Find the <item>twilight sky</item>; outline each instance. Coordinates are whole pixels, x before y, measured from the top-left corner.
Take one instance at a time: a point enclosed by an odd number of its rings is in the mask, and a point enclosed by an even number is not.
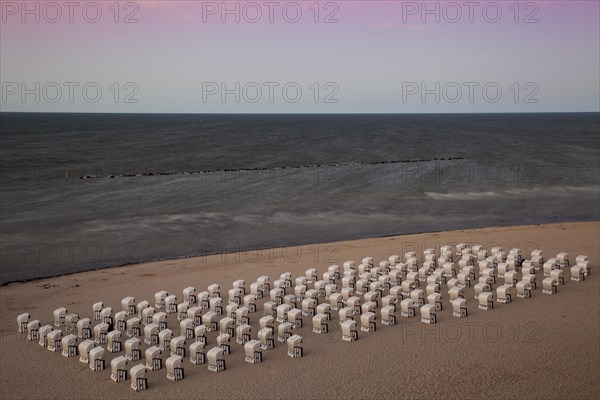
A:
[[[236,113],[386,113],[600,111],[600,2],[596,1],[331,1],[119,1],[115,7],[115,1],[1,1],[0,41],[1,111]]]

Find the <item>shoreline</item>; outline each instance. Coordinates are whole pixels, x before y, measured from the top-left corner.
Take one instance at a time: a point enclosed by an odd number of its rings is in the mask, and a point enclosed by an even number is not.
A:
[[[329,245],[337,243],[349,243],[368,240],[391,238],[401,238],[406,236],[445,233],[451,233],[487,229],[491,229],[500,230],[504,228],[522,228],[548,226],[564,224],[593,223],[600,223],[600,220],[591,220],[589,221],[568,221],[548,223],[517,225],[504,225],[469,228],[462,228],[449,230],[419,231],[406,233],[372,236],[364,236],[359,238],[329,242],[323,242],[292,245],[281,247],[261,247],[257,248],[200,254],[195,254],[172,257],[168,257],[131,262],[109,266],[91,268],[84,271],[77,271],[20,280],[16,280],[10,281],[0,284],[0,287],[9,287],[38,281],[48,279],[53,279],[91,272],[106,270],[110,270],[154,263],[159,263],[208,257],[209,256],[230,255],[238,253],[246,253],[256,251],[260,251],[298,247]]]
[[[255,253],[232,253],[145,263],[78,273],[0,287],[0,397],[32,399],[56,398],[125,399],[135,396],[141,399],[178,399],[183,398],[265,400],[307,398],[361,400],[365,398],[398,399],[449,398],[534,399],[597,398],[600,393],[599,365],[600,350],[600,221],[458,230],[301,246],[298,254],[286,254],[285,248]],[[16,315],[26,312],[43,324],[53,323],[53,309],[64,307],[82,317],[92,317],[92,304],[101,301],[116,312],[121,309],[121,299],[128,296],[154,303],[154,293],[162,289],[179,297],[186,286],[194,286],[197,294],[213,283],[220,284],[225,302],[233,280],[244,279],[247,287],[260,275],[269,275],[272,282],[284,272],[290,272],[293,280],[310,268],[317,268],[319,276],[331,265],[370,256],[376,264],[394,254],[403,256],[405,251],[417,251],[421,262],[422,249],[461,242],[487,246],[499,245],[506,251],[519,246],[526,259],[533,248],[543,249],[545,260],[565,250],[573,261],[580,253],[589,257],[592,274],[581,282],[571,281],[567,270],[556,295],[542,294],[543,271],[536,272],[538,285],[529,299],[515,298],[508,305],[495,302],[492,310],[479,310],[472,286],[463,289],[468,309],[468,318],[454,318],[445,284],[441,289],[443,309],[438,312],[436,325],[423,324],[420,317],[409,319],[400,316],[398,305],[396,325],[383,326],[378,309],[376,332],[358,332],[358,340],[352,343],[341,340],[338,312],[332,312],[329,334],[312,333],[312,318],[304,316],[304,326],[296,331],[303,337],[304,357],[295,359],[288,358],[286,345],[277,341],[274,349],[263,351],[263,363],[247,364],[240,344],[231,341],[231,354],[226,356],[227,370],[222,373],[209,372],[206,365],[192,365],[187,356],[184,360],[185,379],[175,382],[167,380],[165,368],[148,373],[148,390],[133,395],[129,380],[117,384],[111,380],[110,360],[124,353],[105,353],[106,371],[92,372],[86,364],[47,350],[17,332]],[[257,312],[249,314],[252,339],[257,335],[266,297],[257,301]],[[179,322],[172,313],[167,319],[174,336],[179,334]],[[207,334],[209,348],[216,344],[216,333]],[[499,281],[493,288],[495,301]],[[128,368],[146,360],[129,363]],[[163,352],[163,363],[170,354]]]

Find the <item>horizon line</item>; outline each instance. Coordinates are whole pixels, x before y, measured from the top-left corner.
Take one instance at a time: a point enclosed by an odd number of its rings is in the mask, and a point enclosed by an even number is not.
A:
[[[408,112],[404,113],[392,112],[341,112],[337,113],[301,112],[292,113],[286,112],[266,113],[268,112],[239,112],[235,113],[227,112],[202,113],[188,112],[116,112],[104,111],[100,112],[88,111],[0,111],[0,114],[90,114],[99,115],[108,114],[131,115],[225,115],[318,115],[472,115],[476,114],[487,115],[516,114],[599,114],[600,110],[592,111],[526,111],[486,112]]]

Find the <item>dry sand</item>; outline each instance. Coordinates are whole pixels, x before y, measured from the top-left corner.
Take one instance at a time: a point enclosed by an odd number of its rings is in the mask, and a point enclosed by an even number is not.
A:
[[[290,399],[440,398],[549,399],[598,398],[600,391],[600,329],[599,322],[600,300],[600,221],[517,227],[489,228],[360,240],[273,250],[149,263],[40,280],[0,288],[1,325],[0,398],[165,398]],[[439,324],[424,325],[418,316],[412,319],[398,317],[398,325],[389,327],[379,324],[375,333],[359,332],[359,340],[351,343],[342,341],[335,311],[328,335],[312,334],[312,321],[306,317],[301,333],[304,339],[304,358],[292,359],[286,355],[287,346],[277,342],[275,350],[263,351],[264,362],[254,365],[245,363],[242,346],[232,343],[232,354],[226,356],[227,370],[220,373],[209,372],[206,365],[192,365],[185,359],[185,379],[177,382],[166,380],[166,369],[148,373],[149,390],[137,393],[130,390],[130,380],[118,384],[110,380],[110,361],[115,355],[107,353],[107,370],[93,372],[76,358],[69,359],[46,350],[17,333],[16,316],[24,311],[44,323],[51,323],[53,309],[63,306],[83,317],[91,317],[92,302],[101,301],[119,312],[120,299],[128,295],[153,302],[154,293],[162,288],[181,299],[183,287],[192,285],[200,292],[213,282],[220,283],[225,300],[233,279],[246,279],[247,288],[259,275],[270,275],[272,281],[288,270],[295,278],[311,267],[317,267],[320,275],[330,265],[372,256],[377,262],[414,249],[421,255],[423,249],[461,241],[482,244],[488,248],[498,245],[507,251],[514,246],[529,251],[540,247],[546,259],[561,251],[569,252],[572,260],[579,254],[589,255],[593,274],[582,282],[571,282],[569,271],[557,295],[541,294],[541,272],[537,273],[538,287],[530,299],[515,298],[511,304],[496,304],[492,311],[478,310],[472,287],[465,290],[469,313],[467,318],[453,318],[447,299],[447,289],[443,286],[444,310],[438,313]],[[251,315],[254,338],[264,299],[258,302],[258,313]],[[179,329],[174,314],[169,316],[170,328],[178,335]],[[214,345],[216,334],[209,335],[209,346]]]

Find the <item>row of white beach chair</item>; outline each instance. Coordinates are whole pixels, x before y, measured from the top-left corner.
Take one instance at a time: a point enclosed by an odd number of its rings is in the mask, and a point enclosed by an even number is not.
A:
[[[170,350],[170,357],[166,360],[167,378],[174,380],[183,379],[184,375],[182,363],[183,359],[188,353],[192,364],[208,364],[208,370],[218,372],[225,370],[225,363],[224,354],[229,354],[230,350],[229,343],[228,325],[225,320],[221,325],[221,333],[217,338],[217,346],[207,350],[205,332],[201,329],[196,330],[199,334],[195,337],[195,341],[188,346],[186,344],[187,336],[172,337],[172,332],[168,329],[155,333],[158,337],[156,342],[151,338],[152,347],[145,350],[146,365],[136,365],[129,370],[132,382],[130,387],[137,391],[147,388],[146,370],[152,371],[162,369],[162,352]],[[40,344],[52,351],[62,351],[62,355],[66,357],[73,357],[80,356],[80,361],[88,364],[91,370],[98,371],[105,369],[105,352],[113,353],[122,352],[122,344],[119,330],[109,332],[106,351],[96,340],[86,339],[79,343],[77,335],[71,334],[62,337],[62,330],[54,328],[50,325],[45,325],[38,330]],[[142,355],[142,341],[138,338],[134,337],[126,340],[124,347],[125,355],[111,359],[111,378],[118,383],[128,378],[127,366],[128,362],[140,360]],[[243,345],[245,352],[245,361],[253,363],[262,362],[262,349],[272,349],[275,343],[268,339],[272,337],[272,324],[266,336],[267,341],[250,340],[249,338],[237,341]],[[288,355],[293,358],[303,357],[302,337],[298,335],[285,336],[288,347]],[[25,315],[19,315],[19,322],[23,322]],[[28,335],[37,331],[29,330]]]
[[[461,296],[461,287],[469,286],[474,270],[467,264],[455,279],[456,272],[451,263],[444,261],[444,267],[425,274],[428,283],[427,288],[428,302],[432,305],[438,305],[440,300],[435,293],[439,293],[439,283],[443,282],[448,284],[451,301]],[[308,293],[309,299],[303,299],[302,315],[314,315],[315,308],[321,308],[318,313],[322,314],[330,308],[325,303],[315,307],[317,299],[325,287],[325,299],[330,301],[331,308],[336,311],[347,305],[357,310],[361,300],[353,295],[355,289],[349,280],[341,284],[351,286],[342,288],[342,293],[336,293],[337,288],[335,283],[323,284],[315,281],[315,287],[321,290]],[[122,310],[115,315],[118,330],[127,332],[129,336],[140,336],[140,316],[144,320],[143,324],[156,323],[161,330],[166,328],[166,313],[154,313],[148,302],[144,301],[138,304],[139,318],[125,319],[136,312],[135,298],[127,297],[122,300]],[[179,311],[178,318],[182,323],[182,327],[191,325],[190,316],[196,326],[200,323],[201,308],[197,306],[189,308],[189,304],[195,303],[194,288],[189,287],[184,290],[185,302],[174,307],[176,297],[160,290],[155,296],[157,308],[170,307],[170,312]],[[523,266],[523,280],[517,282],[515,270],[506,271],[499,265],[497,275],[505,278],[505,285],[497,290],[499,299],[504,299],[512,287],[516,286],[520,297],[530,297],[531,289],[535,289],[535,273],[526,260]],[[234,289],[230,290],[230,302],[227,307],[227,314],[236,318],[237,323],[248,322],[248,313],[256,310],[255,295],[245,296],[245,307],[238,307],[240,297],[235,294],[245,291],[243,280],[234,281]],[[283,295],[285,288],[276,288],[271,291],[271,301],[265,302],[265,314],[277,315],[279,322],[284,322],[282,315],[286,315],[291,311],[297,318],[299,313],[295,307],[295,295]],[[408,273],[401,287],[390,287],[390,294],[382,299],[382,303],[385,308],[409,295],[413,301],[423,305],[423,292],[415,288],[422,279],[417,280]],[[561,265],[568,265],[568,254],[560,253],[557,257],[549,260],[544,264],[544,275],[552,275],[544,281],[544,293],[555,293],[558,284],[563,282]],[[85,318],[79,321],[77,314],[67,314],[66,308],[60,308],[54,311],[55,326],[65,326],[72,331],[75,324],[80,337],[85,338],[90,336],[90,320]],[[222,299],[216,297],[219,293],[219,286],[215,283],[209,287],[208,297],[199,297],[210,304],[210,312],[201,317],[210,331],[214,329],[218,317],[222,312]],[[481,276],[475,288],[477,299],[482,292],[491,291],[491,284],[495,283],[496,269],[489,265],[489,261],[479,261]],[[95,320],[103,320],[105,325],[100,324],[95,327],[96,338],[100,335],[108,335],[107,331],[113,320],[112,309],[99,302],[93,306]],[[372,275],[380,279],[370,283],[370,291],[364,293],[366,302],[378,306],[377,295],[383,293],[388,275]],[[572,267],[572,280],[583,280],[589,272],[589,263],[586,256],[578,256],[576,265]],[[256,281],[263,286],[268,284],[268,277],[264,276]],[[296,291],[306,295],[303,285],[296,285]],[[291,274],[285,273],[280,281],[290,281]],[[345,271],[352,271],[352,262],[346,262]],[[336,266],[331,266],[328,273],[339,273]],[[307,271],[307,275],[314,276],[314,269]],[[534,251],[533,257],[540,255],[540,251]],[[406,258],[410,259],[413,254],[407,253]],[[362,261],[370,262],[372,258],[366,258]],[[280,304],[283,298],[286,305]]]
[[[184,290],[184,303],[176,305],[176,296],[167,294],[166,291],[160,291],[155,296],[157,308],[168,307],[170,312],[179,311],[178,319],[184,319],[186,313],[190,316],[194,316],[196,325],[202,310],[198,307],[189,308],[189,304],[197,302],[194,288],[189,287]],[[255,309],[255,303],[256,295],[245,296],[245,305],[250,306],[237,308],[241,294],[245,292],[244,281],[238,279],[234,284],[234,288],[230,290],[230,302],[228,306],[228,314],[232,316],[234,311],[239,323],[239,319],[248,320],[247,314]],[[349,279],[341,284],[347,286],[342,289],[342,293],[335,293],[336,287],[335,283],[323,284],[324,281],[314,283],[321,293],[325,287],[325,298],[330,301],[334,311],[340,308],[349,300],[355,289]],[[516,286],[523,298],[529,295],[532,285],[535,290],[535,275],[531,273],[532,267],[527,265],[528,259],[523,265],[529,273],[523,272],[523,278],[529,280],[517,282],[514,270],[505,271],[502,264],[497,267],[499,277],[505,277],[505,285]],[[557,257],[549,260],[544,265],[545,276],[550,270],[551,279],[545,279],[544,291],[550,293],[556,292],[557,283],[563,283],[561,265],[568,265],[568,254],[560,253]],[[140,320],[135,318],[125,321],[128,315],[136,313],[135,298],[127,297],[122,300],[122,311],[115,315],[117,322],[117,329],[123,330],[126,325],[130,326],[129,335],[138,336]],[[266,309],[281,314],[281,301],[283,297],[288,305],[295,306],[295,295],[282,295],[287,282],[291,282],[291,274],[287,273],[281,275],[280,283],[275,283],[284,287],[271,290],[272,301],[266,303]],[[440,292],[435,279],[430,283],[431,275],[442,277],[445,284],[446,278],[455,276],[456,272],[452,263],[444,260],[443,268],[423,273],[424,267],[420,269],[419,282],[427,277],[428,283],[427,291],[429,296],[434,292]],[[79,335],[85,337],[82,331],[89,330],[89,318],[78,322],[76,314],[66,314],[66,309],[60,308],[54,311],[55,325],[60,327],[63,323],[71,328],[77,320]],[[490,261],[479,261],[480,271],[484,276],[480,278],[480,283],[476,285],[476,296],[491,286],[487,281],[495,282],[496,269],[489,265]],[[222,312],[222,299],[217,297],[220,289],[218,284],[209,285],[209,289],[205,296],[198,296],[202,301],[211,303],[211,311],[219,316]],[[388,275],[378,275],[369,270],[370,276],[379,277],[379,281],[370,282],[370,293],[366,292],[367,301],[377,297],[377,290],[383,294],[382,288],[389,287]],[[572,280],[582,280],[589,272],[589,263],[586,256],[578,256],[576,265],[572,267]],[[469,265],[465,265],[457,278],[451,278],[448,283],[450,287],[459,286],[470,286],[471,277],[475,275]],[[409,273],[402,285],[402,297],[411,293],[413,297],[420,298],[421,293],[413,287],[418,285],[418,281]],[[112,325],[112,309],[103,307],[103,303],[96,303],[93,307],[95,320],[102,320]],[[144,324],[149,323],[149,317],[153,311],[149,306],[149,302],[145,301],[137,305],[140,311],[139,317],[146,317]],[[160,312],[152,315],[153,322],[162,325],[166,325],[166,314]],[[253,286],[254,288],[268,286],[268,277],[262,275]],[[310,309],[314,309],[312,300],[303,301],[303,315],[307,315]],[[339,274],[339,266],[331,266],[325,274],[334,274],[332,278],[333,283]],[[214,316],[210,313],[202,318],[208,321],[209,329],[216,322]],[[296,292],[302,296],[306,294],[305,285],[296,285]],[[344,264],[345,272],[353,270],[353,262],[348,262]],[[364,258],[362,266],[372,264],[372,258]],[[312,269],[307,271],[306,275],[314,278],[316,270]],[[408,260],[414,259],[414,253],[407,253],[404,257]],[[532,258],[541,256],[541,251],[533,251]],[[314,290],[309,295],[311,299],[316,299],[318,295]],[[305,277],[299,277],[296,282],[306,283]],[[392,295],[400,290],[394,286],[390,291]],[[356,308],[356,297],[348,303]],[[383,299],[384,306],[388,306],[390,302],[388,295],[388,299]],[[429,304],[436,304],[438,299],[431,299]],[[491,253],[496,254],[501,252],[497,249],[493,249]],[[448,255],[448,250],[442,247],[442,252]],[[107,327],[101,326],[95,329],[101,331]],[[463,256],[467,253],[467,249],[462,248]],[[392,256],[390,260],[397,260],[398,256]],[[431,255],[426,249],[425,256]],[[258,297],[262,297],[262,293],[257,292]],[[514,248],[508,256],[515,253]],[[350,273],[346,278],[353,277]],[[137,329],[137,334],[131,333]]]
[[[436,312],[442,310],[441,285],[446,284],[454,317],[467,317],[467,307],[463,292],[479,274],[479,280],[474,289],[480,309],[493,309],[492,285],[496,283],[496,277],[504,279],[504,284],[496,289],[497,302],[510,303],[516,289],[518,297],[528,298],[535,289],[535,271],[544,269],[543,293],[556,293],[557,284],[565,284],[561,274],[569,265],[568,253],[562,253],[544,262],[541,250],[532,251],[530,259],[524,260],[519,249],[512,249],[507,253],[496,247],[488,252],[478,245],[458,244],[455,252],[461,256],[456,267],[454,251],[451,246],[443,246],[438,257],[433,249],[424,250],[421,267],[414,252],[406,252],[403,263],[396,254],[375,267],[372,257],[365,257],[357,269],[352,261],[345,262],[342,267],[332,264],[318,281],[318,270],[311,268],[295,279],[294,294],[286,294],[286,290],[292,287],[292,275],[288,272],[281,274],[271,288],[269,276],[261,276],[250,285],[250,293],[246,294],[246,281],[239,279],[233,282],[224,316],[220,285],[215,283],[197,295],[194,287],[183,288],[183,303],[177,303],[177,297],[162,290],[155,294],[154,307],[147,301],[136,303],[131,295],[122,299],[121,310],[113,315],[113,310],[99,301],[92,306],[93,320],[69,313],[65,307],[54,310],[54,327],[30,320],[27,312],[18,317],[19,330],[49,349],[70,357],[81,354],[80,360],[88,362],[92,370],[104,369],[104,349],[98,345],[105,344],[109,354],[123,351],[123,333],[129,337],[125,342],[125,356],[119,356],[111,361],[112,379],[118,382],[127,378],[126,362],[141,359],[142,329],[144,333],[144,344],[152,346],[146,350],[146,365],[136,365],[129,371],[134,391],[147,387],[145,371],[162,365],[162,351],[171,351],[166,363],[168,379],[178,380],[183,378],[182,360],[188,353],[193,364],[208,363],[210,371],[225,370],[224,354],[228,354],[231,337],[244,347],[245,361],[255,363],[262,361],[262,351],[274,348],[275,322],[277,322],[277,340],[288,344],[288,356],[299,357],[303,356],[302,337],[294,334],[294,329],[303,327],[303,317],[312,317],[314,334],[327,333],[332,311],[337,311],[343,340],[353,341],[358,338],[358,320],[361,331],[372,332],[376,330],[376,313],[380,306],[381,324],[396,325],[396,306],[400,302],[400,316],[408,318],[415,317],[418,308],[423,323],[437,323]],[[587,256],[577,256],[575,265],[571,266],[571,280],[582,281],[590,272]],[[267,292],[270,299],[264,302],[256,339],[251,338],[250,314],[257,311],[256,301],[264,297]],[[166,324],[170,314],[176,314],[181,330],[176,338]],[[217,345],[207,352],[206,332],[218,332]],[[419,288],[421,282],[426,282],[426,292]],[[516,280],[520,268],[522,280]],[[337,281],[341,281],[341,289],[338,293]],[[64,336],[61,328],[65,328],[68,334]],[[93,327],[95,341],[91,340]]]

